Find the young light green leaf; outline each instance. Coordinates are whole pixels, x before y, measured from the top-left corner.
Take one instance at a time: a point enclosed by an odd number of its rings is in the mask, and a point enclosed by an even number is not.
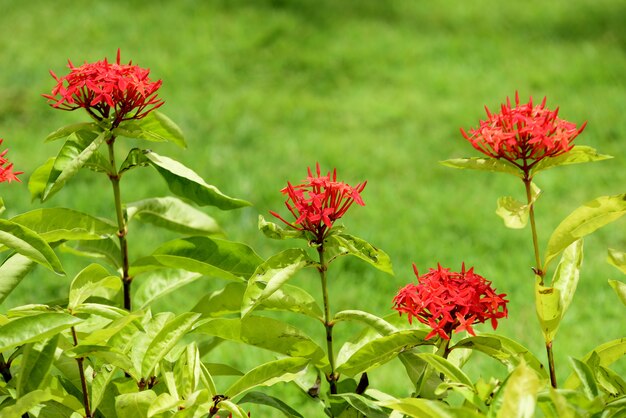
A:
[[[520,363],[522,358],[527,365],[544,378],[548,377],[544,368],[540,361],[526,348],[513,340],[503,336],[492,334],[481,334],[483,335],[464,338],[452,346],[451,350],[462,348],[480,351],[500,362],[505,365],[511,373]]]
[[[537,401],[537,393],[542,386],[541,381],[533,369],[527,366],[525,362],[521,362],[509,376],[500,390],[503,393],[500,395],[499,408],[497,412],[496,418],[533,418]]]
[[[34,315],[19,317],[10,321],[4,325],[0,327],[0,352],[25,344],[46,339],[51,337],[72,326],[79,324],[82,320],[76,317],[60,312],[47,312]]]
[[[105,345],[86,345],[81,343],[80,345],[64,351],[64,354],[73,358],[79,358],[83,357],[97,358],[108,364],[116,367],[122,370],[128,371],[132,369],[133,366],[131,361],[127,354],[121,352],[114,347],[110,347]]]
[[[19,224],[4,219],[0,219],[0,244],[10,248],[60,275],[64,274],[62,265],[55,253],[45,240],[40,237],[37,233]]]
[[[626,253],[613,249],[608,249],[608,263],[619,269],[622,273],[626,274]]]
[[[182,270],[161,270],[153,272],[148,272],[142,277],[140,286],[136,289],[132,302],[142,309],[146,308],[157,299],[169,294],[175,290],[180,288],[197,280],[202,277],[202,274],[189,272]]]
[[[609,284],[613,289],[624,305],[626,305],[626,283],[620,282],[622,281],[613,280],[609,280],[608,282]]]
[[[288,357],[263,364],[251,370],[231,385],[224,393],[228,398],[233,398],[241,394],[246,391],[259,386],[269,386],[281,382],[289,382],[295,379],[299,373],[303,371],[309,363],[310,359],[297,357]]]
[[[96,258],[101,259],[116,269],[121,269],[122,264],[119,246],[117,238],[108,237],[100,240],[81,240],[70,245],[66,243],[60,247],[61,251],[67,252],[75,255],[92,259]]]
[[[165,392],[158,395],[154,402],[152,402],[147,413],[147,417],[150,418],[160,414],[165,413],[172,410],[181,410],[178,408],[183,405],[184,401],[166,392]]]
[[[548,287],[544,286],[539,283],[539,278],[537,278],[535,289],[535,294],[536,310],[546,344],[552,341],[559,327],[563,312],[563,308],[561,304],[562,298],[560,294],[560,289],[553,287]]]
[[[23,417],[28,411],[37,406],[40,405],[54,397],[49,389],[43,390],[39,389],[28,393],[16,400],[15,404],[8,406],[3,406],[0,410],[0,418],[10,418]]]
[[[141,368],[143,377],[150,377],[159,361],[167,354],[192,327],[200,315],[196,313],[186,312],[169,321],[153,338],[148,347],[143,358]]]
[[[228,400],[223,400],[217,403],[217,408],[227,410],[233,418],[248,418],[248,414],[240,407],[236,404]]]
[[[199,385],[202,375],[201,361],[199,351],[197,346],[194,342],[186,345],[177,360],[174,366],[174,377],[176,388],[176,392],[183,398],[188,399],[192,393],[199,389]]]
[[[99,290],[103,288],[115,291],[121,289],[122,284],[120,278],[112,275],[105,268],[98,264],[90,264],[75,277],[70,286],[68,309],[72,310],[92,296]]]
[[[566,248],[563,253],[560,261],[555,271],[552,281],[552,286],[559,291],[561,311],[561,318],[565,314],[573,298],[579,280],[580,270],[583,260],[583,240],[581,239],[576,241]]]
[[[153,198],[143,200],[126,205],[126,210],[128,219],[135,219],[141,222],[149,223],[176,232],[189,235],[214,235],[223,233],[216,221],[211,217],[178,199],[174,197],[164,197],[162,198]]]
[[[432,400],[420,398],[406,398],[402,399],[396,399],[379,402],[380,405],[384,407],[390,408],[412,418],[457,418],[458,416],[444,403]],[[468,414],[468,418],[472,417]]]
[[[416,356],[425,361],[437,371],[443,374],[452,382],[461,384],[469,388],[473,389],[473,384],[469,377],[460,369],[444,358],[438,355],[430,353],[421,353]]]
[[[261,405],[265,405],[273,408],[281,412],[285,417],[290,418],[303,418],[303,416],[297,411],[292,408],[281,400],[277,398],[261,392],[252,391],[245,394],[238,402],[238,404],[248,403],[252,403]]]
[[[285,228],[275,223],[264,220],[266,219],[261,215],[259,215],[258,224],[258,229],[268,238],[281,240],[293,238],[306,238],[305,232],[300,230],[294,229]]]
[[[469,169],[485,171],[498,172],[512,174],[518,177],[524,176],[522,170],[509,163],[505,160],[500,160],[492,158],[474,157],[469,158],[461,158],[445,160],[440,162],[442,165],[454,168],[463,169]]]
[[[241,306],[241,316],[244,317],[251,312],[260,304],[272,295],[294,275],[302,269],[316,264],[303,249],[288,249],[271,257],[263,263],[259,265],[248,281],[248,285],[244,294]]]
[[[546,271],[549,264],[557,255],[575,241],[616,220],[626,213],[626,194],[609,196],[602,196],[591,201],[576,209],[559,224],[550,237],[547,247],[543,270]]]
[[[388,335],[398,331],[398,329],[384,319],[372,314],[358,310],[344,310],[336,313],[333,319],[333,322],[338,322],[347,320],[360,322],[367,325],[381,335]]]
[[[574,358],[570,358],[573,369],[582,385],[583,391],[589,400],[592,400],[598,396],[600,392],[595,378],[593,373],[590,367],[584,362],[580,360]]]
[[[176,268],[231,280],[242,280],[250,276],[263,261],[250,247],[244,244],[206,237],[189,237],[170,241],[157,248],[151,256],[142,258],[132,264],[130,274],[134,276],[146,271],[165,268]]]
[[[84,122],[80,123],[76,123],[64,126],[51,133],[45,138],[44,142],[49,142],[60,139],[63,139],[76,132],[81,131],[85,131],[95,133],[100,129],[96,123],[92,122]]]
[[[117,128],[113,130],[113,134],[132,138],[143,139],[156,142],[171,142],[183,148],[186,148],[186,143],[181,129],[169,118],[159,111],[152,111],[146,117],[139,119],[133,119],[125,121]]]
[[[243,376],[244,373],[237,369],[228,365],[219,363],[203,363],[206,368],[212,376]]]
[[[30,343],[25,345],[22,352],[21,369],[18,375],[16,388],[18,398],[34,390],[39,389],[40,384],[43,382],[50,369],[54,359],[59,337],[58,333],[50,339],[34,343]]]
[[[105,141],[106,137],[105,132],[97,133],[82,130],[72,133],[59,152],[55,159],[44,189],[40,198],[42,202],[48,199],[62,188],[66,182],[78,172]]]
[[[172,159],[162,156],[150,151],[145,153],[145,157],[165,180],[171,192],[179,196],[190,200],[201,206],[215,206],[223,210],[235,209],[251,205],[247,201],[230,197],[225,195],[214,186],[208,184],[196,173],[182,164]]]
[[[115,397],[115,409],[118,417],[131,418],[145,418],[147,415],[151,405],[155,402],[157,396],[155,392],[151,390],[143,390],[145,391],[130,393],[124,393],[120,394]]]
[[[117,231],[117,226],[112,222],[77,211],[64,208],[42,208],[27,212],[11,218],[11,221],[26,227],[38,233],[42,238],[48,242],[53,242],[63,240],[99,240],[109,236],[114,235]]]
[[[347,402],[350,406],[368,418],[389,418],[389,413],[382,408],[374,401],[361,395],[354,393],[341,393],[334,395],[330,395],[334,398],[340,398]]]
[[[502,218],[506,227],[513,229],[521,229],[525,227],[527,223],[529,214],[529,205],[523,203],[511,197],[507,196],[498,199],[497,204],[496,214]]]
[[[32,202],[37,199],[42,200],[46,187],[49,178],[55,164],[55,158],[51,157],[42,165],[33,171],[29,179],[28,183],[28,187],[31,197]]]
[[[626,356],[626,338],[620,338],[600,345],[583,357],[582,360],[584,363],[588,363],[592,357],[597,356],[599,361],[598,365],[600,366],[607,367],[622,357]],[[576,374],[571,374],[565,382],[564,387],[568,389],[575,389],[582,383]]]
[[[328,363],[324,350],[299,329],[276,319],[262,317],[248,316],[243,319],[233,318],[220,318],[202,321],[194,331],[231,341],[239,342],[262,348],[293,357],[300,357],[309,358],[317,367],[327,367]]]
[[[22,280],[37,264],[29,258],[19,254],[15,253],[4,260],[4,261],[0,267],[0,303],[2,303],[6,298],[19,284]]]
[[[427,332],[420,330],[408,330],[404,331],[399,331],[373,340],[367,343],[360,348],[342,364],[338,365],[337,371],[351,377],[379,366],[393,359],[400,353],[421,345],[432,345],[434,342],[425,340]]]
[[[367,262],[378,269],[389,274],[393,275],[393,271],[390,258],[384,251],[376,248],[363,239],[352,236],[348,234],[331,234],[327,241],[326,249],[328,250],[329,254],[335,257],[342,255],[351,255],[361,259]]]
[[[571,150],[566,153],[556,157],[551,157],[545,158],[538,162],[531,170],[531,174],[534,175],[539,172],[547,169],[563,165],[567,165],[574,164],[599,161],[613,158],[612,156],[600,154],[592,147],[581,145],[575,145]]]

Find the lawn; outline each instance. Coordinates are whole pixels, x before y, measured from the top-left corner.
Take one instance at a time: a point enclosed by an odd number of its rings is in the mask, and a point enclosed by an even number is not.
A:
[[[336,167],[340,178],[351,184],[368,181],[363,197],[367,206],[353,208],[344,220],[349,231],[389,253],[396,276],[386,275],[354,260],[340,261],[330,272],[330,294],[333,310],[359,309],[382,315],[390,313],[391,300],[398,288],[414,279],[411,262],[424,272],[438,263],[458,270],[464,261],[510,297],[510,317],[497,330],[523,343],[544,359],[543,344],[534,311],[531,230],[508,230],[494,213],[497,197],[510,195],[523,199],[522,183],[508,175],[454,170],[438,164],[443,159],[479,155],[458,132],[478,125],[486,106],[497,110],[506,97],[519,92],[522,100],[547,98],[548,108],[560,107],[560,117],[588,127],[576,141],[615,157],[611,160],[550,170],[535,179],[543,193],[536,206],[540,242],[543,249],[553,228],[576,207],[598,196],[623,193],[626,182],[626,27],[626,3],[610,0],[498,2],[338,1],[118,1],[96,2],[0,0],[2,68],[0,75],[0,135],[25,183],[3,186],[6,218],[42,205],[31,201],[26,184],[32,171],[58,150],[58,144],[42,142],[49,132],[66,123],[83,120],[81,114],[50,110],[41,94],[50,92],[54,83],[47,70],[65,75],[67,58],[76,64],[114,57],[119,47],[123,59],[151,69],[151,77],[164,80],[160,95],[166,102],[161,110],[183,128],[189,149],[154,143],[153,150],[179,159],[227,194],[251,201],[254,206],[225,214],[206,209],[221,222],[230,239],[247,243],[265,258],[285,247],[285,243],[267,240],[256,228],[258,214],[270,217],[269,210],[285,211],[280,188],[305,177],[307,167],[319,162],[325,171]],[[585,262],[579,289],[554,344],[560,379],[569,374],[568,356],[580,357],[601,342],[625,336],[624,310],[606,280],[622,279],[619,272],[605,262],[608,247],[626,251],[626,223],[621,220],[585,239]],[[44,206],[67,206],[100,216],[114,218],[110,188],[101,177],[84,172]],[[65,295],[72,275],[60,278],[40,269],[26,279],[0,308],[0,313],[19,304],[42,302]],[[122,197],[126,202],[168,193],[165,184],[137,170],[126,178]],[[225,284],[209,278],[177,292],[159,305],[166,310],[192,307],[202,294]],[[138,228],[129,231],[130,251],[135,258],[152,250],[156,233]],[[384,367],[376,377],[378,386],[405,395],[409,384],[394,377],[402,368],[397,364]],[[252,359],[228,358],[229,349],[222,349],[222,361],[246,368],[260,355],[250,349]],[[318,295],[316,277],[304,274],[293,280]],[[79,271],[86,261],[66,255],[62,258],[69,272]],[[492,373],[489,360],[483,369],[472,370],[473,375]],[[626,373],[624,361],[615,369]]]

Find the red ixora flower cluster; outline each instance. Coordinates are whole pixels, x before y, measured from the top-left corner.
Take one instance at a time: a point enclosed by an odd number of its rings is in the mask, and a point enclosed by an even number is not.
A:
[[[17,172],[13,171],[13,164],[8,161],[5,157],[8,151],[8,148],[0,153],[0,182],[9,182],[14,181],[22,182],[17,176],[24,172]],[[4,141],[0,137],[0,145]]]
[[[54,72],[50,71],[57,84],[49,95],[44,94],[53,107],[65,110],[85,109],[94,117],[99,120],[113,118],[113,125],[116,126],[124,120],[143,118],[151,111],[161,106],[164,102],[157,97],[157,91],[163,82],[160,80],[153,82],[149,79],[149,69],[145,69],[135,65],[120,63],[120,52],[118,49],[116,63],[109,63],[106,59],[93,63],[86,63],[76,68],[69,60],[70,73],[63,77],[58,77]]]
[[[553,111],[546,108],[546,98],[538,105],[533,105],[532,98],[525,104],[520,104],[518,91],[515,95],[515,107],[512,107],[509,97],[505,104],[501,104],[501,113],[491,113],[486,106],[487,120],[481,121],[478,128],[470,130],[468,135],[462,128],[461,133],[476,149],[492,158],[502,158],[507,160],[523,170],[527,171],[537,162],[547,157],[555,157],[563,154],[571,150],[573,146],[572,142],[585,128],[586,122],[579,128],[573,123],[558,118],[558,108]]]
[[[439,334],[441,338],[449,340],[452,331],[459,332],[464,330],[475,336],[472,324],[483,323],[490,318],[493,329],[497,328],[497,319],[507,317],[508,313],[506,303],[505,294],[497,294],[491,286],[491,282],[473,272],[473,267],[466,271],[464,263],[461,272],[453,272],[438,265],[437,269],[431,268],[428,273],[420,276],[415,265],[413,265],[415,274],[418,279],[418,284],[409,284],[400,290],[393,300],[395,310],[408,315],[409,324],[415,318],[433,329],[425,338],[427,339]]]
[[[342,182],[337,181],[336,169],[326,175],[321,175],[319,162],[316,166],[316,176],[308,167],[308,177],[300,184],[295,186],[290,183],[280,191],[289,197],[284,203],[296,219],[293,223],[287,221],[276,212],[270,211],[271,214],[295,229],[310,231],[315,237],[317,242],[321,243],[336,220],[342,217],[353,203],[365,206],[360,194],[365,187],[367,182],[361,183],[354,187]]]

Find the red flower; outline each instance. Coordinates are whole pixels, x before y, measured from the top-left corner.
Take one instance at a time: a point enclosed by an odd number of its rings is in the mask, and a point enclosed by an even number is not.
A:
[[[63,77],[57,77],[55,72],[49,71],[58,83],[49,95],[44,95],[53,107],[65,110],[74,110],[80,108],[84,108],[94,117],[99,120],[112,118],[113,126],[117,126],[123,120],[143,118],[151,111],[161,106],[164,102],[157,97],[157,92],[163,81],[150,82],[149,76],[150,69],[144,69],[138,66],[129,64],[120,64],[120,51],[118,50],[116,63],[109,63],[106,59],[93,63],[86,63],[79,67],[75,67],[69,60],[70,73]]]
[[[308,176],[303,183],[294,186],[290,183],[280,191],[289,197],[284,203],[296,219],[293,223],[287,221],[275,212],[270,211],[271,214],[295,229],[309,231],[315,236],[317,242],[321,243],[336,220],[342,217],[353,203],[364,206],[360,193],[365,187],[367,182],[361,183],[354,187],[336,180],[336,169],[324,176],[321,175],[319,163],[316,167],[317,176],[314,175],[308,167]]]
[[[492,114],[486,106],[487,120],[480,122],[480,126],[476,129],[472,129],[467,133],[461,128],[461,133],[476,149],[492,158],[504,158],[526,172],[537,162],[547,157],[554,157],[564,154],[573,148],[572,142],[585,128],[586,122],[579,128],[573,123],[557,118],[558,108],[553,111],[545,108],[546,98],[538,105],[534,106],[531,97],[527,104],[520,104],[518,92],[515,94],[515,107],[512,107],[508,97],[506,104],[501,105],[501,113]]]
[[[475,335],[472,325],[484,322],[490,318],[493,329],[497,328],[497,319],[507,317],[508,311],[506,306],[507,300],[503,298],[506,294],[496,294],[489,281],[474,273],[473,268],[466,271],[464,264],[460,273],[453,272],[438,265],[437,269],[432,269],[421,277],[413,264],[415,274],[418,279],[418,284],[409,284],[400,290],[393,300],[395,310],[408,315],[409,324],[415,318],[433,329],[426,337],[427,340],[438,334],[441,338],[449,340],[453,330],[457,332],[466,331],[472,335]]]
[[[24,172],[17,172],[13,171],[13,164],[8,161],[5,157],[8,151],[8,148],[0,153],[0,182],[10,182],[14,180],[20,182],[22,181],[16,176]],[[4,141],[0,137],[0,145]]]

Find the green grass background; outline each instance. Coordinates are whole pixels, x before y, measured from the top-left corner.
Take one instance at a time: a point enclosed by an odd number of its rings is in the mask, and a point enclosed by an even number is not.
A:
[[[337,167],[340,179],[351,184],[366,180],[365,207],[354,207],[344,219],[349,231],[388,252],[394,264],[395,276],[384,275],[355,260],[340,260],[330,270],[330,290],[333,310],[360,309],[382,315],[388,314],[396,290],[413,279],[412,262],[423,272],[439,263],[457,270],[464,261],[510,297],[510,319],[501,322],[498,332],[518,340],[544,359],[544,350],[534,310],[531,231],[506,229],[494,212],[497,197],[508,195],[523,199],[523,185],[510,175],[452,170],[438,164],[443,159],[479,155],[460,135],[459,127],[472,128],[484,115],[484,104],[493,109],[519,89],[522,100],[548,98],[548,107],[561,107],[560,116],[578,124],[588,120],[588,127],[576,141],[617,157],[609,161],[561,168],[542,173],[535,181],[545,191],[536,206],[540,239],[543,248],[552,229],[577,206],[600,195],[624,193],[626,182],[624,142],[626,135],[626,3],[612,0],[594,0],[502,2],[384,1],[375,0],[323,1],[147,1],[134,0],[97,2],[0,0],[0,135],[25,183],[31,172],[57,151],[60,143],[42,143],[46,134],[65,124],[86,119],[83,113],[54,111],[40,95],[50,91],[54,83],[47,70],[65,75],[67,58],[77,64],[110,58],[121,48],[123,59],[151,69],[152,78],[164,80],[160,95],[166,102],[162,110],[183,128],[189,145],[186,151],[167,144],[140,144],[180,160],[227,194],[249,200],[255,206],[226,214],[206,209],[222,223],[231,239],[248,243],[265,258],[287,245],[266,239],[256,230],[257,215],[283,209],[282,186],[305,177],[307,167],[319,162],[325,171]],[[624,279],[606,261],[607,247],[626,250],[626,225],[622,219],[585,240],[585,263],[579,288],[554,344],[559,378],[569,375],[568,356],[581,357],[599,343],[626,335],[625,310],[607,284],[608,278]],[[113,219],[111,192],[105,177],[83,171],[45,206],[66,206]],[[1,312],[18,304],[40,302],[65,295],[71,278],[54,276],[39,268],[0,307]],[[168,194],[164,183],[148,170],[136,170],[124,178],[123,197],[126,202]],[[161,308],[181,310],[192,306],[201,294],[224,284],[208,279],[167,297]],[[42,205],[30,202],[26,183],[2,186],[8,217]],[[137,225],[129,231],[132,257],[148,253],[156,242],[172,236]],[[375,384],[402,396],[410,390],[398,363],[375,374]],[[250,349],[247,355],[228,358],[232,350],[222,350],[223,361],[248,368],[264,355]],[[318,295],[317,278],[304,274],[293,281]],[[87,261],[63,258],[70,272],[76,272]],[[474,376],[493,372],[488,360],[473,369]],[[336,333],[347,336],[352,330],[343,323]]]

